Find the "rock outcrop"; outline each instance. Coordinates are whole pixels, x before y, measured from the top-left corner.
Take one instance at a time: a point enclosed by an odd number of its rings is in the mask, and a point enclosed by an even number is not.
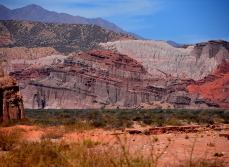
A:
[[[13,119],[22,119],[25,117],[24,113],[24,109],[23,105],[22,96],[20,92],[19,91],[19,86],[16,81],[15,79],[10,76],[5,76],[1,67],[0,74],[0,122],[7,121]]]

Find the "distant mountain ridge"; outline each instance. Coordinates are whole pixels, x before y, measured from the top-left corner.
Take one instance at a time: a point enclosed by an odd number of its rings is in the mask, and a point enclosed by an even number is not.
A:
[[[174,47],[181,47],[185,44],[180,44],[170,40],[165,42],[169,43],[168,44]]]
[[[74,16],[64,13],[58,13],[53,11],[49,11],[37,5],[33,4],[21,8],[15,9],[12,10],[2,5],[0,5],[0,20],[16,20],[29,21],[33,21],[51,23],[56,23],[77,24],[83,24],[98,25],[106,29],[114,31],[121,33],[126,33],[135,36],[136,39],[144,39],[138,35],[124,30],[113,23],[112,23],[101,18],[93,18],[91,19],[79,16]]]

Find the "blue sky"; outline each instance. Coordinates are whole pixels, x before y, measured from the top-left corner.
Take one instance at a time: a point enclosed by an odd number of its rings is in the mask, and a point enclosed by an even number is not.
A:
[[[221,39],[229,41],[229,0],[0,0],[0,4],[4,5],[9,8],[12,9],[23,7],[30,4],[36,4],[48,10],[63,13],[67,13],[73,15],[77,15],[89,18],[95,18],[100,17],[114,23],[125,30],[136,33],[148,39],[159,40],[172,40],[178,43],[186,44],[191,43],[191,44],[215,39]]]

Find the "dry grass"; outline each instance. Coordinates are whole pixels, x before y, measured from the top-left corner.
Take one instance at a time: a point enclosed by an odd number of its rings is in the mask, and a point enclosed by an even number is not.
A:
[[[19,129],[16,129],[12,130],[0,130],[0,147],[3,151],[7,151],[11,150],[17,146],[20,142],[22,139],[20,134],[20,130]]]
[[[155,149],[153,145],[158,143],[159,139],[154,137],[151,142],[152,142],[151,155],[150,157],[145,157],[144,154],[131,154],[130,151],[131,150],[125,138],[120,138],[117,134],[117,141],[116,145],[105,145],[101,142],[95,141],[89,139],[82,142],[57,141],[53,142],[52,140],[56,134],[56,131],[50,131],[54,133],[48,133],[47,132],[48,136],[44,137],[38,142],[33,142],[24,140],[20,138],[20,131],[1,131],[0,139],[1,143],[0,143],[3,150],[8,150],[4,154],[0,154],[1,159],[0,163],[0,167],[19,167],[23,166],[36,167],[45,167],[43,166],[51,167],[55,166],[60,167],[155,167],[160,165],[158,163],[163,156],[163,152],[165,152],[169,146],[172,140],[168,140],[167,146],[161,150],[161,153],[155,153]],[[190,158],[186,161],[181,161],[179,165],[175,165],[182,167],[195,167],[199,166],[206,167],[220,167],[224,164],[216,159],[211,161],[204,159],[198,159],[200,160],[193,159],[193,154],[190,154]],[[194,149],[195,143],[194,141],[192,153]],[[8,147],[3,148],[4,144]],[[169,166],[173,166],[172,164]]]

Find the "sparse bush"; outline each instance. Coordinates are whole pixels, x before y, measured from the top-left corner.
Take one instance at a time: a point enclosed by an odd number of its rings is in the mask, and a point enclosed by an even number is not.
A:
[[[102,143],[97,141],[93,141],[89,139],[88,140],[84,140],[83,143],[83,145],[87,147],[87,148],[91,148],[101,144]]]
[[[189,139],[190,137],[187,135],[185,135],[185,139]]]
[[[181,126],[182,125],[179,119],[174,117],[173,117],[164,123],[167,125],[176,126]]]
[[[207,146],[211,147],[215,147],[215,144],[211,142],[206,144],[208,145]]]
[[[154,142],[158,142],[159,140],[159,138],[158,137],[154,137],[153,140]]]
[[[215,153],[214,156],[220,157],[224,155],[223,153]]]

